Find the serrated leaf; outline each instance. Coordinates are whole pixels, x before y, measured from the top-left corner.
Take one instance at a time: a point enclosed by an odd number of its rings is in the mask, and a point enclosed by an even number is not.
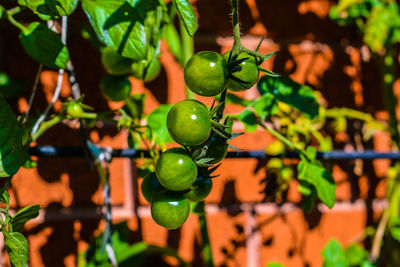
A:
[[[295,108],[302,112],[308,117],[312,119],[318,116],[319,112],[319,104],[316,99],[313,91],[310,87],[303,85],[297,83],[286,76],[282,76],[278,78],[264,76],[260,80],[257,87],[261,95],[268,93],[273,94],[278,100],[287,104],[294,108]]]
[[[39,14],[46,15],[52,17],[67,16],[71,14],[76,8],[78,4],[78,0],[18,0],[18,4],[29,7],[34,13]]]
[[[189,0],[173,0],[179,16],[183,23],[187,32],[190,36],[193,36],[196,31],[197,31],[198,27],[197,17],[195,12],[193,9]]]
[[[121,55],[138,61],[146,59],[149,45],[148,40],[151,38],[146,34],[145,21],[148,16],[154,16],[154,12],[157,8],[159,2],[155,0],[82,0],[82,6],[99,39],[107,45],[116,51]]]
[[[355,244],[352,244],[346,248],[345,253],[346,260],[349,266],[361,266],[363,263],[367,258],[367,253],[365,249],[359,245]]]
[[[156,139],[156,142],[163,145],[169,142],[173,142],[173,140],[170,136],[166,125],[167,117],[168,113],[172,107],[172,105],[163,104],[163,105],[158,106],[153,112],[148,115],[147,120],[147,125],[151,128]]]
[[[40,205],[32,205],[24,208],[17,212],[12,218],[12,223],[13,231],[18,232],[22,231],[25,225],[25,223],[31,219],[36,218],[39,214],[39,210],[41,209]]]
[[[347,267],[348,265],[346,259],[345,254],[340,244],[334,239],[333,239],[328,242],[328,243],[324,249],[323,248],[322,255],[324,260],[323,265],[323,267]]]
[[[237,117],[238,120],[244,124],[246,132],[252,132],[256,131],[258,126],[258,122],[257,118],[253,112],[249,109],[246,108],[245,110],[240,113]]]
[[[69,59],[69,55],[68,51],[66,47],[62,42],[59,35],[51,30],[43,24],[37,22],[33,22],[27,27],[26,31],[23,31],[20,36],[21,43],[25,50],[32,58],[50,68],[57,69],[65,69],[68,63]]]
[[[5,231],[3,231],[4,236],[4,240],[11,265],[11,266],[20,267],[25,267],[29,259],[29,250],[28,243],[26,239],[21,233],[17,232],[13,232],[9,233]]]
[[[330,172],[329,172],[318,162],[311,162],[303,158],[297,167],[298,171],[298,178],[300,181],[304,181],[309,183],[314,186],[318,196],[321,200],[323,202],[330,208],[334,207],[335,201],[335,195],[336,185]]]
[[[7,177],[12,175],[16,173],[19,169],[22,163],[23,153],[21,131],[17,121],[10,107],[3,97],[0,96],[0,177]]]

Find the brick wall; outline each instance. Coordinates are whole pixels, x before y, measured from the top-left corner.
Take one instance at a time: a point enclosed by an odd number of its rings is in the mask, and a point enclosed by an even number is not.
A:
[[[220,176],[215,181],[212,193],[207,199],[207,217],[212,248],[217,266],[263,266],[270,261],[278,261],[289,266],[320,266],[322,261],[320,252],[329,238],[336,238],[344,245],[359,240],[365,227],[374,223],[384,205],[385,183],[384,178],[390,162],[386,160],[334,162],[332,168],[337,187],[337,204],[331,211],[321,205],[307,215],[297,206],[300,200],[295,181],[291,184],[284,202],[264,202],[266,191],[265,161],[253,159],[226,159],[217,172]],[[243,44],[249,48],[255,48],[262,35],[267,37],[260,50],[263,54],[280,49],[279,54],[267,62],[264,67],[290,76],[298,82],[305,83],[320,91],[327,101],[329,107],[350,107],[382,117],[383,104],[379,73],[373,61],[363,61],[366,55],[361,48],[361,41],[355,29],[339,27],[328,18],[329,9],[336,1],[320,0],[243,0],[240,7],[242,24]],[[96,172],[89,169],[84,159],[39,158],[38,169],[22,170],[13,178],[10,190],[13,209],[17,209],[30,204],[39,204],[45,208],[38,219],[28,224],[26,232],[30,245],[31,266],[75,266],[77,252],[87,247],[87,243],[104,226],[100,218],[102,192]],[[177,249],[184,259],[192,261],[194,266],[201,266],[199,242],[200,238],[197,218],[192,214],[181,229],[168,231],[157,225],[151,219],[148,204],[137,190],[141,181],[137,179],[135,163],[127,159],[114,159],[111,164],[111,194],[115,221],[128,220],[134,242],[142,240],[159,245],[168,245]],[[198,0],[193,3],[199,14],[200,29],[195,37],[196,51],[204,50],[227,51],[232,46],[229,0]],[[86,103],[101,111],[117,107],[112,103],[107,103],[100,95],[98,86],[99,78],[103,73],[98,53],[70,26],[68,45]],[[133,91],[147,93],[146,111],[149,112],[161,103],[174,103],[185,98],[182,70],[163,44],[161,60],[163,69],[159,78],[147,84],[132,79]],[[15,30],[1,24],[2,37],[6,37],[0,48],[1,64],[15,76],[27,80],[32,84],[38,64],[29,59],[22,51]],[[66,123],[49,130],[37,144],[66,145],[81,145],[81,140],[76,123]],[[105,125],[89,132],[90,138],[97,144],[119,148],[126,147],[126,132]],[[236,138],[233,145],[246,149],[262,149],[274,140],[271,136],[261,130]],[[40,76],[41,87],[34,105],[44,107],[51,97],[56,83],[56,73],[46,70]],[[388,135],[379,132],[371,142],[361,144],[362,148],[388,150]],[[335,138],[335,148],[354,148],[354,141],[351,134]],[[27,110],[28,89],[23,96],[12,103],[14,109]],[[251,99],[257,96],[256,88],[240,94]],[[62,92],[63,100],[70,95],[69,84],[65,82]],[[75,13],[69,21],[85,19],[81,11]],[[357,124],[350,126],[352,134],[360,133]],[[229,106],[227,112],[237,112],[239,107]],[[242,130],[241,124],[234,124],[234,131]],[[210,105],[210,99],[197,98]],[[55,109],[59,109],[61,104],[56,102]]]

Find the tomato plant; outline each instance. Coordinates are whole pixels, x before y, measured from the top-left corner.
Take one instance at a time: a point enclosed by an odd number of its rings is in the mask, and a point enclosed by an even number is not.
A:
[[[293,180],[297,180],[297,189],[302,197],[302,207],[305,212],[313,210],[319,200],[331,209],[336,203],[336,184],[329,169],[319,159],[319,153],[333,149],[332,140],[325,132],[333,125],[335,132],[344,132],[348,120],[361,122],[364,126],[362,134],[367,140],[377,130],[389,132],[394,143],[399,147],[400,139],[396,109],[396,96],[393,92],[396,49],[395,45],[400,40],[398,6],[396,2],[375,0],[341,1],[331,11],[331,17],[343,25],[355,24],[369,49],[381,62],[389,116],[389,126],[375,120],[371,115],[344,108],[339,109],[323,107],[320,94],[309,87],[260,67],[276,53],[263,54],[258,51],[262,41],[255,50],[247,48],[241,40],[238,0],[232,0],[233,46],[223,55],[215,51],[203,51],[193,54],[193,37],[198,27],[197,15],[188,0],[139,0],[135,1],[73,0],[52,1],[42,0],[20,0],[0,5],[0,15],[9,26],[15,26],[24,52],[39,64],[29,101],[13,102],[13,108],[27,106],[27,110],[16,116],[7,102],[17,98],[27,87],[4,71],[0,71],[0,177],[4,177],[5,185],[0,191],[0,200],[4,207],[0,211],[0,223],[7,252],[12,266],[26,266],[28,262],[28,246],[26,238],[20,233],[28,220],[37,217],[40,207],[36,205],[25,207],[12,216],[9,211],[10,198],[6,189],[12,177],[21,167],[36,168],[35,159],[29,153],[31,147],[47,130],[60,123],[79,125],[84,151],[89,166],[96,168],[103,191],[105,231],[94,247],[108,254],[89,253],[85,256],[101,257],[100,263],[93,259],[93,266],[122,263],[128,258],[135,258],[137,251],[149,252],[160,251],[159,247],[143,244],[114,246],[112,241],[122,237],[113,235],[109,164],[114,156],[121,156],[115,150],[97,147],[86,134],[87,129],[106,125],[125,132],[130,150],[140,155],[140,160],[135,161],[140,178],[144,176],[141,186],[142,195],[150,204],[150,214],[157,224],[168,229],[177,229],[185,223],[191,210],[198,215],[204,262],[213,267],[213,260],[208,236],[204,201],[210,193],[218,175],[214,174],[228,153],[228,149],[241,150],[231,145],[231,140],[244,133],[235,132],[237,124],[242,124],[245,132],[266,131],[276,140],[262,152],[275,158],[266,162],[267,185],[275,184],[278,188],[272,191],[275,199],[281,198]],[[145,107],[146,95],[133,89],[130,81],[131,77],[147,82],[155,80],[160,73],[164,63],[163,55],[171,52],[182,69],[188,99],[173,104],[162,104],[149,113]],[[88,89],[83,97],[78,81],[85,73],[76,73],[71,60],[78,55],[68,49],[75,46],[86,52],[86,47],[71,43],[77,39],[67,39],[69,29],[68,25],[102,54],[100,59],[107,74],[102,77],[90,77],[94,89],[99,89],[106,100],[122,103],[120,109],[101,111],[83,104],[95,94]],[[394,163],[390,170],[388,189],[389,207],[385,209],[380,224],[385,230],[385,240],[399,241],[400,221],[398,206],[400,165]],[[330,256],[333,250],[341,257],[343,266],[370,263],[363,250],[352,246],[344,249],[332,240],[322,254],[327,264],[336,265],[337,258]],[[43,69],[58,70],[56,89],[46,91],[46,96],[53,94],[47,107],[40,113],[32,109]],[[77,8],[81,8],[88,19],[81,23],[69,17]],[[287,150],[296,153],[299,162],[288,164],[283,158]],[[71,97],[61,90],[65,78],[71,84]],[[230,104],[236,105],[238,113],[226,114],[225,107]],[[236,92],[248,90],[256,85],[258,92],[239,96]],[[172,256],[183,262],[176,254],[165,248],[159,254]],[[210,97],[207,105],[197,100],[195,95]],[[383,237],[376,234],[375,247],[379,248]],[[351,252],[359,255],[358,261],[345,255]],[[180,30],[176,28],[176,15],[179,19]],[[374,262],[380,254],[373,250]],[[166,149],[175,141],[177,147]],[[169,51],[162,45],[161,40],[165,41]]]

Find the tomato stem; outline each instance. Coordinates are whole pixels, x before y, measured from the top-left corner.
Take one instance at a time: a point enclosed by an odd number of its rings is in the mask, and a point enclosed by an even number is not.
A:
[[[188,60],[193,56],[194,52],[194,44],[193,37],[190,36],[187,32],[183,24],[182,20],[180,20],[180,28],[182,47],[182,60],[181,64],[183,68],[184,67]],[[186,86],[185,85],[186,94],[186,98],[189,99],[195,99],[195,96],[193,92]]]
[[[60,114],[51,119],[42,123],[39,128],[38,131],[31,136],[31,141],[35,141],[36,140],[47,130],[53,126],[59,123],[66,118],[65,117],[65,116]]]
[[[202,252],[205,265],[205,266],[210,267],[214,267],[213,257],[212,252],[208,231],[206,217],[205,209],[205,205],[204,201],[202,201],[197,203],[197,207],[199,210],[198,218],[199,218],[200,229],[202,241]]]
[[[233,33],[234,37],[233,54],[239,54],[242,46],[241,42],[240,33],[239,14],[239,0],[232,0],[232,15]]]
[[[17,21],[15,19],[13,16],[14,15],[21,11],[21,7],[16,7],[14,8],[9,10],[5,10],[5,13],[7,18],[9,22],[18,28],[23,32],[26,31],[27,28]]]

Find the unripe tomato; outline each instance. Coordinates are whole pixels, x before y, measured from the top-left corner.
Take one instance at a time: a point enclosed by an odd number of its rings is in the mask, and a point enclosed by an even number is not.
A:
[[[101,58],[104,67],[109,74],[116,75],[122,75],[129,74],[131,71],[131,66],[133,61],[131,59],[123,57],[115,51],[109,47],[107,47],[103,49]]]
[[[134,62],[131,66],[132,72],[132,76],[145,82],[150,82],[154,80],[159,74],[161,70],[161,64],[159,60],[160,59],[156,59],[152,61],[151,62],[146,71],[146,67],[147,61],[143,60],[142,61]]]
[[[208,110],[206,106],[202,103],[196,100],[183,100],[174,105],[169,112],[167,118],[167,128],[172,138],[178,143],[182,145],[190,146],[199,145],[206,141],[210,134],[211,130],[211,123]]]
[[[242,85],[235,81],[230,79],[229,80],[227,88],[230,90],[235,92],[240,91],[244,91],[252,87],[258,81],[259,75],[258,65],[254,56],[249,55],[245,52],[241,52],[238,56],[236,60],[239,60],[244,58],[248,58],[248,59],[239,64],[242,70],[231,73],[232,75],[243,81]],[[228,62],[230,50],[223,55],[223,58]]]
[[[180,148],[171,148],[162,153],[157,161],[156,166],[156,174],[159,181],[162,186],[169,190],[174,191],[182,191],[190,187],[194,182],[197,176],[197,168],[196,164],[193,160],[187,153],[184,149]]]
[[[163,189],[165,189],[159,182],[154,171],[144,177],[141,186],[142,193],[145,199],[150,203],[152,203],[152,202],[157,195],[160,194]]]
[[[197,147],[195,147],[195,149],[199,149],[203,147],[208,144],[208,148],[204,158],[210,158],[214,159],[206,163],[211,164],[215,164],[223,160],[227,154],[229,144],[219,136],[215,135],[214,134],[209,142],[208,140],[201,145]]]
[[[215,52],[208,51],[204,51],[198,53],[191,57],[184,67],[184,79],[186,84],[190,90],[199,95],[204,96],[213,96],[217,95],[222,92],[225,88],[227,84],[228,80],[228,72],[227,65],[225,61],[221,55]]]
[[[66,111],[68,115],[69,115],[73,118],[81,118],[84,112],[82,106],[80,104],[76,103],[70,103],[72,104],[68,104]]]
[[[208,178],[205,178],[201,176],[196,178],[196,180],[190,188],[190,191],[184,194],[185,197],[189,200],[195,202],[201,201],[207,197],[211,191],[212,187],[212,179]]]
[[[120,101],[124,101],[130,94],[132,87],[131,89],[131,84],[128,78],[128,76],[117,76],[106,74],[102,79],[100,84],[100,88],[102,93],[105,98],[111,101],[119,102]]]
[[[153,201],[151,205],[151,214],[154,221],[158,224],[168,229],[174,229],[178,228],[185,222],[189,215],[190,209],[190,203],[181,193],[168,191],[167,192],[157,195]]]

